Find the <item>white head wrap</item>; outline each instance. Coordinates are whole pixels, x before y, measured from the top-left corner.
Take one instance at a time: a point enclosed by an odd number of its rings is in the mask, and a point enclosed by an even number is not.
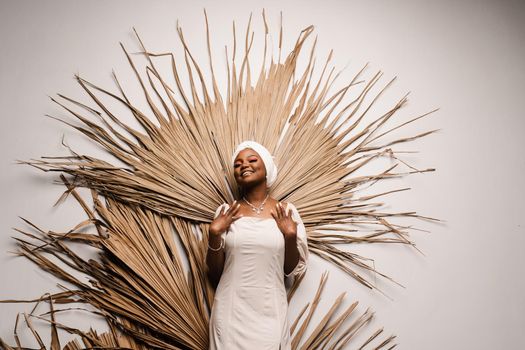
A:
[[[248,148],[252,149],[258,153],[265,166],[266,171],[266,175],[267,187],[270,187],[275,181],[277,177],[277,167],[271,154],[264,146],[254,141],[242,141],[237,147],[233,154],[232,159],[232,163],[234,163],[237,156],[241,151]]]

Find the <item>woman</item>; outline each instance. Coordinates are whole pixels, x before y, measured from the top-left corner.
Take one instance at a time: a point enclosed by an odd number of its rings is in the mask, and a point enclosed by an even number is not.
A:
[[[252,141],[245,141],[238,146],[232,158],[235,180],[241,189],[242,199],[234,202],[231,206],[224,204],[217,209],[215,217],[209,228],[209,243],[207,255],[208,274],[213,284],[218,283],[210,319],[210,350],[259,349],[289,349],[291,343],[287,318],[287,300],[283,277],[301,274],[306,268],[308,253],[305,227],[295,207],[291,203],[284,204],[269,196],[268,189],[277,178],[277,169],[269,152],[264,146]]]

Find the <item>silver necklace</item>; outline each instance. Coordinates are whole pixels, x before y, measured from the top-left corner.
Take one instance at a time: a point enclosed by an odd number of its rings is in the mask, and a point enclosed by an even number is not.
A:
[[[256,215],[260,215],[264,207],[264,205],[267,200],[269,196],[269,194],[267,194],[265,198],[262,202],[258,207],[249,202],[244,196],[243,199],[252,209],[252,211],[256,213]]]

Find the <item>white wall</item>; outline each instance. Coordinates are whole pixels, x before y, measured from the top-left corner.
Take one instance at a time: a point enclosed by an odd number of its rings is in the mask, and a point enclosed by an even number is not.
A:
[[[12,227],[25,227],[18,216],[26,217],[45,229],[64,230],[84,218],[72,200],[57,208],[51,208],[63,189],[52,184],[54,176],[14,164],[15,160],[67,153],[60,144],[62,134],[79,151],[101,154],[78,134],[43,115],[65,115],[46,98],[58,92],[85,99],[72,77],[75,72],[105,86],[112,87],[110,72],[113,67],[125,77],[131,75],[117,42],[137,50],[131,28],[135,25],[152,51],[170,50],[176,41],[175,20],[179,19],[191,44],[202,45],[204,38],[202,7],[207,9],[217,52],[230,40],[231,19],[237,19],[240,28],[244,28],[249,12],[253,10],[257,23],[263,5],[273,28],[277,27],[279,11],[283,11],[287,49],[295,39],[299,29],[313,23],[319,36],[318,58],[323,58],[331,47],[335,50],[334,62],[338,68],[350,64],[342,82],[366,62],[371,62],[370,74],[381,68],[388,78],[398,75],[398,80],[385,99],[390,101],[410,90],[411,103],[403,115],[409,117],[440,106],[440,112],[408,130],[416,132],[440,127],[442,131],[413,145],[422,152],[408,158],[418,167],[436,167],[436,173],[407,178],[391,184],[412,187],[411,191],[386,197],[391,211],[412,210],[447,221],[443,224],[414,223],[432,233],[418,233],[413,236],[426,257],[404,247],[357,247],[353,249],[374,256],[377,267],[405,285],[405,290],[379,280],[380,285],[394,300],[370,292],[318,259],[314,259],[293,311],[314,292],[321,271],[332,269],[325,302],[346,289],[349,302],[356,299],[378,311],[375,326],[384,325],[387,333],[396,333],[402,349],[493,349],[525,347],[524,230],[523,224],[525,186],[522,174],[525,170],[524,142],[525,22],[525,4],[519,1],[334,1],[89,1],[2,1],[0,5],[0,38],[1,173],[0,298],[32,298],[56,289],[57,282],[25,260],[9,254],[14,248]],[[12,331],[17,311],[30,311],[30,305],[0,305],[0,337],[13,342]],[[81,328],[102,326],[84,312],[78,311],[59,317],[60,322],[75,322]],[[206,65],[204,46],[195,48],[195,54]],[[24,330],[21,339],[31,339]]]

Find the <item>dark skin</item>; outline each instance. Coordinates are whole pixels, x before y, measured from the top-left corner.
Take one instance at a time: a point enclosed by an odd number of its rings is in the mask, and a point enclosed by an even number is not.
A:
[[[244,149],[237,156],[234,163],[234,175],[237,183],[242,190],[246,199],[258,208],[267,196],[266,170],[263,162],[258,153],[251,149]],[[282,234],[285,244],[284,274],[289,274],[295,267],[300,259],[296,241],[297,233],[297,225],[291,215],[291,211],[286,212],[286,203],[282,203],[269,196],[262,211],[257,217],[262,218],[273,218]],[[223,210],[211,223],[209,229],[209,246],[215,249],[219,248],[221,244],[221,234],[227,231],[233,222],[244,216],[255,216],[251,207],[243,200],[232,202],[227,211]],[[210,280],[215,286],[219,282],[224,266],[225,255],[223,248],[218,251],[208,250],[206,260]]]

